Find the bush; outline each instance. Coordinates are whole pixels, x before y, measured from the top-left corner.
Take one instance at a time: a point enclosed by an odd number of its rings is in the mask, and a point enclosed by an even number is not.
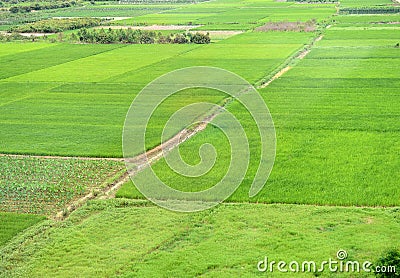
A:
[[[199,44],[209,44],[210,42],[210,40],[209,33],[205,34],[196,32],[195,34],[191,36],[190,40],[192,43]]]
[[[12,7],[8,10],[12,13],[18,13],[19,12],[19,8],[15,6]]]
[[[178,44],[183,44],[188,43],[188,40],[185,35],[181,34],[176,34],[173,40],[173,43]]]
[[[374,268],[374,272],[377,277],[400,277],[400,253],[398,250],[394,249],[390,249],[379,258],[375,264]],[[394,272],[386,271],[388,272],[378,272],[377,266],[378,267],[383,267],[381,266],[389,267],[387,266],[392,266],[395,268]]]

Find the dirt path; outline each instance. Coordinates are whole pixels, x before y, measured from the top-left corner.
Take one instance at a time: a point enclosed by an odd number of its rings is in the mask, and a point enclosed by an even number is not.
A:
[[[285,73],[291,69],[291,66],[287,66],[285,67],[277,73],[270,79],[265,83],[258,88],[264,88],[270,85],[272,82],[280,77]]]
[[[213,120],[216,116],[222,112],[224,107],[232,101],[232,98],[227,98],[222,107],[214,108],[206,113],[206,114],[200,123],[190,128],[185,128],[170,139],[152,149],[129,160],[129,162],[135,164],[135,167],[126,172],[113,182],[96,194],[92,192],[89,193],[76,200],[61,211],[56,214],[54,218],[56,220],[63,220],[68,217],[68,215],[89,200],[97,198],[98,199],[106,199],[115,197],[115,194],[120,187],[129,180],[130,175],[134,175],[146,168],[160,159],[169,152],[178,146],[206,128],[209,122]],[[125,159],[115,158],[107,158],[114,160],[119,160],[123,161]],[[105,159],[103,158],[81,158],[84,159]],[[239,95],[247,92],[245,90],[239,94]],[[73,157],[63,157],[66,159],[70,159]],[[56,158],[51,156],[46,158]],[[25,156],[29,158],[33,156]]]
[[[292,57],[291,61],[297,59],[303,59],[310,53],[311,49],[311,48],[316,42],[320,41],[323,37],[323,35],[320,35],[320,36],[316,38],[302,51],[298,53],[293,57]],[[292,68],[290,65],[288,65],[286,66],[280,70],[267,81],[258,87],[259,88],[264,88],[270,85],[273,81],[277,79],[287,72]]]
[[[111,197],[115,197],[116,191],[125,183],[129,180],[129,176],[127,172],[126,172],[113,182],[106,187],[100,192],[95,193],[91,192],[74,201],[62,210],[57,213],[53,218],[55,220],[63,220],[67,218],[71,212],[75,211],[76,209],[80,207],[88,201],[95,198],[102,199],[106,199]]]

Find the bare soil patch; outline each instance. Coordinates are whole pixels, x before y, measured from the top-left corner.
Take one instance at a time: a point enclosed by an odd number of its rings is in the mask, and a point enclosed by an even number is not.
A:
[[[38,33],[32,32],[30,33],[17,33],[20,35],[26,37],[42,37],[52,35],[56,33]],[[13,34],[5,31],[0,31],[0,34],[8,36],[10,36]]]
[[[256,28],[255,31],[263,32],[276,31],[284,31],[305,32],[312,32],[316,30],[316,24],[315,20],[309,20],[311,21],[303,22],[299,21],[295,22],[284,21],[278,22],[268,22],[264,25]]]

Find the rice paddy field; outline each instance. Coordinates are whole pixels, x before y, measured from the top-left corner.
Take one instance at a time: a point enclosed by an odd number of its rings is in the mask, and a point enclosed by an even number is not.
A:
[[[156,3],[143,1],[127,4],[109,1],[38,12],[37,17],[121,17],[105,24],[118,26],[193,25],[192,31],[215,31],[210,44],[89,44],[40,40],[36,42],[18,41],[0,43],[0,277],[256,277],[285,275],[283,271],[259,271],[260,261],[315,261],[319,265],[323,260],[338,259],[338,251],[345,250],[347,255],[342,262],[367,261],[379,266],[378,260],[390,249],[400,249],[400,104],[400,49],[399,14],[339,14],[341,8],[389,8],[396,4],[390,0],[344,1],[337,3],[305,3],[265,0],[217,0],[192,3]],[[249,191],[258,170],[261,137],[254,119],[241,103],[221,91],[204,88],[186,88],[166,99],[157,108],[147,124],[145,148],[150,151],[163,143],[163,129],[175,112],[189,105],[206,102],[220,105],[237,118],[249,140],[250,160],[244,178],[237,190],[221,204],[205,211],[185,213],[166,210],[149,201],[128,178],[123,160],[122,135],[126,115],[133,100],[148,83],[169,72],[192,66],[218,67],[233,72],[255,86],[270,111],[276,134],[276,157],[269,179],[257,195],[249,198]],[[136,174],[135,181],[147,181],[153,172],[171,188],[187,192],[198,192],[210,188],[223,178],[231,163],[232,151],[226,134],[210,124],[177,147],[184,162],[194,167],[206,159],[199,151],[205,144],[212,144],[216,154],[215,164],[202,176],[186,176],[172,170],[166,159],[162,158]],[[366,277],[399,275],[400,260],[390,262],[399,266],[393,273],[335,271],[325,268],[321,271],[289,271],[286,275],[303,277]],[[280,23],[313,21],[316,27],[312,32],[279,30],[262,32],[254,29],[269,22]],[[0,17],[10,17],[6,24],[17,24],[16,16],[1,11]],[[182,125],[169,131],[166,138],[171,138],[186,126]],[[188,116],[183,122],[193,122],[203,115]],[[182,82],[197,78],[189,75]]]

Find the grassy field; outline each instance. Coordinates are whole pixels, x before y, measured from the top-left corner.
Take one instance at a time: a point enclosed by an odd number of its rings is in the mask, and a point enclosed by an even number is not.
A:
[[[259,273],[256,264],[267,256],[269,260],[300,261],[336,259],[336,252],[343,248],[349,255],[345,261],[375,261],[389,248],[400,248],[400,188],[399,91],[399,14],[337,15],[336,4],[305,4],[259,0],[218,0],[192,4],[152,4],[122,5],[103,3],[10,16],[3,21],[5,11],[0,12],[0,21],[7,26],[48,16],[81,16],[130,17],[110,24],[125,25],[181,24],[202,25],[198,30],[218,30],[220,38],[207,45],[154,44],[150,45],[47,43],[0,43],[0,154],[19,154],[92,157],[122,157],[121,139],[125,116],[133,99],[144,86],[161,75],[180,68],[195,66],[221,67],[237,74],[257,86],[287,65],[291,68],[268,86],[258,90],[270,109],[276,130],[277,146],[274,168],[263,190],[253,198],[249,198],[249,189],[256,173],[260,154],[260,137],[253,118],[236,100],[225,108],[238,118],[249,138],[250,158],[249,168],[241,185],[226,202],[206,211],[191,213],[176,213],[157,207],[142,196],[131,181],[125,183],[115,194],[117,198],[89,200],[62,221],[50,220],[73,201],[90,192],[95,192],[113,183],[124,170],[122,161],[109,160],[85,160],[77,158],[40,158],[21,156],[0,156],[0,277],[232,277],[278,276],[283,273]],[[160,179],[173,188],[191,192],[210,188],[226,174],[232,156],[227,136],[216,128],[210,126],[179,146],[183,160],[192,166],[201,162],[199,148],[209,142],[216,148],[217,160],[212,169],[200,177],[188,177],[172,171],[163,158],[151,167]],[[181,108],[196,102],[225,103],[227,94],[199,87],[183,90],[162,102],[151,118],[146,133],[146,148],[151,149],[161,143],[161,132],[170,116]],[[318,23],[316,32],[258,32],[253,29],[270,21],[307,21],[314,19]],[[391,6],[390,0],[342,0],[340,8]],[[330,273],[327,268],[323,273],[297,273],[301,277],[354,277],[355,273]],[[244,30],[242,34],[223,35],[225,30]],[[140,179],[148,179],[148,168],[136,175]],[[305,49],[311,50],[304,59],[294,58]],[[360,273],[360,277],[372,277],[373,273]],[[323,39],[312,43],[321,34]]]
[[[399,211],[395,209],[345,208],[286,205],[242,204],[225,204],[205,212],[186,214],[170,212],[150,205],[146,202],[118,201],[93,201],[72,215],[65,223],[59,223],[41,233],[33,239],[27,239],[24,245],[16,248],[12,256],[7,258],[0,269],[11,268],[2,275],[38,277],[73,277],[77,276],[94,277],[144,277],[148,276],[165,277],[188,277],[199,276],[210,277],[231,275],[245,277],[263,276],[267,273],[259,273],[256,267],[258,262],[266,256],[271,260],[313,260],[317,262],[336,258],[336,252],[340,249],[347,250],[350,260],[368,260],[375,261],[386,248],[392,247],[394,242],[399,242]],[[6,263],[14,261],[18,258],[20,268]],[[308,272],[298,276],[311,277]],[[326,270],[324,276],[330,275]]]

